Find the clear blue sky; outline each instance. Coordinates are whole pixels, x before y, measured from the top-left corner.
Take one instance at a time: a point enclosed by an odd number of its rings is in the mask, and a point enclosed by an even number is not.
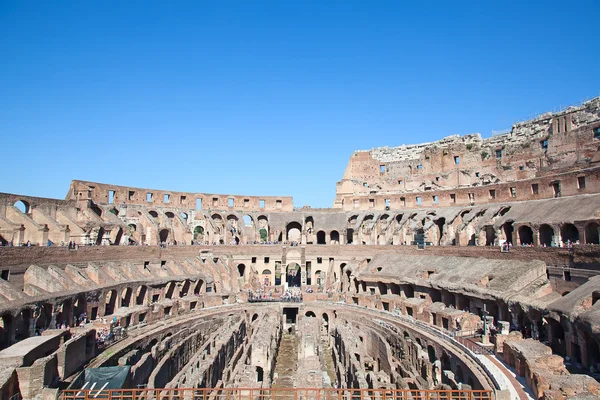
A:
[[[600,94],[600,1],[410,1],[48,1],[0,0],[0,142],[3,168],[0,177],[0,191],[63,199],[73,178],[140,187],[186,191],[256,195],[293,195],[296,206],[330,207],[336,190],[352,151],[435,140],[451,134],[481,132],[484,136],[533,115]]]

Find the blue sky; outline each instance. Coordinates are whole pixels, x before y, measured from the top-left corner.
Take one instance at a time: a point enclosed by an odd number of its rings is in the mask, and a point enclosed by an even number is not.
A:
[[[293,196],[296,206],[330,207],[336,188],[353,150],[432,141],[448,135],[479,132],[486,136],[532,115],[600,95],[599,1],[528,1],[511,2],[421,1],[71,1],[44,2],[0,0],[0,138],[3,170],[0,176],[0,191],[38,196],[64,198],[72,178],[139,187],[210,193]]]

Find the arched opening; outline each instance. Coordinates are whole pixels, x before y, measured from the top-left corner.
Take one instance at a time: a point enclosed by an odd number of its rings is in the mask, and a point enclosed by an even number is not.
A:
[[[301,241],[302,233],[302,227],[300,223],[295,221],[288,223],[286,227],[286,236],[288,241],[293,242],[299,242]]]
[[[20,211],[25,214],[28,214],[30,211],[30,205],[28,202],[21,200],[17,201],[12,205],[15,207]]]
[[[166,243],[169,237],[169,230],[167,229],[162,229],[159,233],[159,239],[161,243]]]
[[[116,236],[113,244],[116,245],[120,245],[121,243],[122,238],[123,234],[123,230],[124,229],[120,228],[119,229]]]
[[[444,231],[444,227],[446,222],[446,218],[440,218],[435,221],[435,224],[437,228],[437,245],[441,245],[442,239],[445,233]]]
[[[114,313],[116,304],[117,296],[117,291],[115,290],[111,290],[106,294],[105,299],[105,310],[104,315],[110,315]]]
[[[323,281],[322,276],[322,272],[321,270],[317,270],[314,275],[315,276],[315,280],[317,285],[322,286],[324,282]]]
[[[390,283],[389,286],[389,292],[394,295],[400,295],[401,292],[400,287],[399,285],[394,283]]]
[[[246,268],[245,264],[239,264],[237,267],[239,275],[239,276],[243,278],[245,275],[245,268]]]
[[[561,234],[562,240],[565,243],[569,241],[573,243],[578,241],[579,239],[579,233],[578,229],[574,225],[570,223],[567,223],[562,226],[561,230]]]
[[[513,242],[513,238],[512,238],[514,230],[513,222],[512,221],[508,221],[503,224],[502,228],[504,232],[506,240],[507,243],[511,243]]]
[[[546,224],[542,224],[539,228],[539,237],[540,245],[550,247],[552,244],[552,239],[554,235],[554,230],[551,226]]]
[[[548,318],[550,332],[552,337],[551,346],[553,352],[558,355],[565,356],[566,354],[566,349],[565,334],[564,329],[561,323],[552,318]]]
[[[200,295],[204,281],[200,279],[196,282],[194,289],[194,295]]]
[[[485,230],[486,242],[486,246],[494,246],[496,241],[496,233],[494,227],[490,225],[486,225],[484,229]]]
[[[308,311],[305,313],[305,317],[314,318],[316,317],[315,313],[312,311]]]
[[[180,293],[179,297],[181,298],[186,296],[189,294],[189,290],[191,286],[191,284],[189,280],[185,280],[185,281],[180,291]]]
[[[268,220],[266,216],[262,215],[257,218],[257,225],[259,229],[260,241],[264,242],[268,241]]]
[[[522,245],[528,245],[533,243],[533,233],[532,229],[528,226],[527,225],[523,225],[519,227],[518,231],[519,239],[519,243]]]
[[[437,359],[437,358],[434,347],[432,345],[428,345],[427,349],[429,360],[432,364],[433,363],[438,360]]]
[[[322,316],[323,324],[325,331],[328,331],[329,325],[329,320],[328,315],[327,313],[323,313]]]
[[[12,335],[13,329],[14,319],[12,315],[8,313],[2,315],[2,327],[1,331],[2,337],[1,347],[4,348],[9,347],[13,343],[13,339]]]
[[[443,371],[450,371],[451,369],[451,365],[450,358],[446,352],[443,352],[441,358],[440,356],[441,366]]]
[[[338,231],[334,230],[330,232],[330,244],[340,244],[339,239],[340,241],[340,236]]]
[[[30,309],[26,308],[21,311],[19,316],[15,331],[15,339],[18,341],[28,338],[30,334],[29,330],[32,313]]]
[[[8,245],[8,240],[6,240],[0,233],[0,243],[3,247],[4,246]]]
[[[263,368],[259,366],[256,367],[257,378],[257,382],[263,382],[263,374],[264,376]]]
[[[170,282],[167,287],[167,290],[165,294],[165,298],[170,299],[172,299],[176,285],[175,282]]]
[[[585,226],[585,235],[586,243],[589,244],[600,244],[600,225],[595,222],[591,222]]]
[[[148,212],[150,213],[149,214],[154,218],[158,218],[158,213],[156,211],[152,210]]]
[[[346,243],[348,244],[352,244],[353,242],[353,238],[354,230],[350,228],[349,227],[346,231]]]
[[[380,295],[386,295],[387,293],[387,285],[382,282],[377,282],[377,284],[379,291]]]
[[[245,215],[243,216],[244,226],[249,227],[253,227],[254,225],[252,218],[248,215]]]
[[[100,245],[102,244],[102,240],[105,232],[104,228],[100,227],[98,231],[96,242],[96,245]]]
[[[182,212],[181,211],[180,216],[183,220],[187,221],[188,217],[188,214],[184,212]]]
[[[403,288],[404,293],[407,299],[408,298],[414,298],[414,288],[410,285],[405,285]]]
[[[147,291],[147,287],[145,286],[141,286],[137,289],[136,294],[136,305],[144,305],[144,300],[146,296]]]
[[[301,271],[300,266],[296,263],[292,263],[287,265],[286,272],[286,282],[288,285],[288,287],[301,287]]]
[[[196,226],[194,229],[193,233],[194,235],[194,240],[197,241],[201,241],[203,240],[204,232],[204,228],[201,226]]]
[[[323,245],[326,244],[326,235],[324,231],[318,231],[317,234],[317,244]]]
[[[38,317],[36,321],[35,329],[36,331],[36,335],[40,335],[42,331],[48,329],[50,325],[52,318],[52,312],[53,308],[52,304],[44,303],[40,308]],[[77,317],[83,313],[76,313]]]
[[[460,383],[462,383],[464,380],[464,374],[462,369],[460,365],[456,365],[455,378],[456,381]]]
[[[133,292],[131,288],[127,287],[122,291],[121,298],[121,307],[130,307],[130,305],[132,297],[132,292]]]
[[[586,339],[587,361],[587,365],[596,367],[596,366],[600,361],[600,349],[598,343],[594,338],[589,335],[586,335]]]

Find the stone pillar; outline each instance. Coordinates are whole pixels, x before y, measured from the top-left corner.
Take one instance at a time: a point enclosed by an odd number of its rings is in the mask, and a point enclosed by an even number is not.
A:
[[[37,321],[38,318],[32,317],[31,319],[30,317],[29,328],[29,336],[31,337],[35,336],[35,328]]]
[[[533,242],[536,247],[540,246],[539,232],[539,228],[537,229],[533,229],[532,227],[533,235]]]
[[[331,240],[330,233],[327,233],[326,231],[325,236],[325,244],[328,245],[330,244]]]
[[[51,316],[51,320],[50,323],[49,328],[53,329],[57,328],[56,323],[56,318],[58,313],[56,312],[52,312]]]

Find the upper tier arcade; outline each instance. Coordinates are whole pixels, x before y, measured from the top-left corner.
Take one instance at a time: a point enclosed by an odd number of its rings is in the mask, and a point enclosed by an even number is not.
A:
[[[293,197],[277,196],[250,196],[215,194],[183,192],[142,188],[137,188],[92,182],[73,180],[65,200],[90,200],[98,204],[130,204],[161,207],[176,207],[190,209],[234,210],[253,211],[293,211]]]
[[[595,98],[576,107],[571,107],[558,113],[547,113],[529,121],[515,124],[510,132],[484,139],[478,134],[462,136],[454,135],[435,142],[407,146],[375,148],[369,151],[356,151],[350,159],[341,182],[337,183],[334,207],[349,210],[383,209],[387,208],[398,209],[405,207],[466,205],[548,198],[581,194],[596,193],[600,190],[599,174],[600,166],[600,98]]]

